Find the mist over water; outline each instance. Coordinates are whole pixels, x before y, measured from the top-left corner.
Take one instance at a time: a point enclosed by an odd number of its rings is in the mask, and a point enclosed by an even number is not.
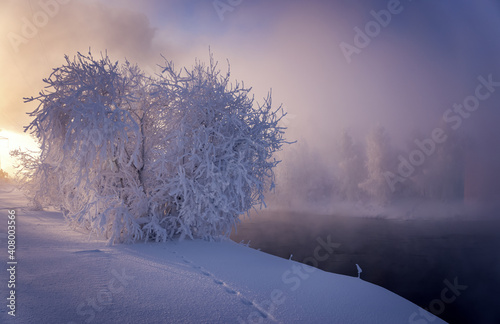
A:
[[[234,241],[250,241],[250,246],[287,259],[293,254],[293,260],[301,262],[312,254],[319,238],[329,237],[342,245],[332,257],[317,266],[324,270],[352,276],[357,276],[356,263],[363,268],[362,279],[382,286],[426,308],[441,295],[446,280],[468,286],[455,301],[436,314],[450,323],[495,323],[500,321],[496,308],[500,268],[499,242],[500,184],[500,66],[498,62],[500,51],[500,5],[494,1],[418,2],[400,1],[403,8],[359,54],[352,54],[350,64],[339,50],[328,60],[319,60],[309,66],[315,69],[314,88],[306,93],[310,104],[301,109],[291,104],[288,138],[299,142],[286,148],[279,157],[283,161],[277,169],[277,187],[267,195],[268,210],[253,213],[232,236]],[[330,4],[335,12],[343,12],[330,25],[334,31],[328,35],[335,46],[343,42],[353,45],[356,26],[362,30],[374,18],[369,11],[386,9],[389,1],[355,1]],[[387,172],[402,178],[391,185],[386,176]]]

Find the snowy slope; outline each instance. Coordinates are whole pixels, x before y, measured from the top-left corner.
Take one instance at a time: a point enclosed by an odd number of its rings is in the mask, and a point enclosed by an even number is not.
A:
[[[105,241],[89,239],[87,235],[67,228],[60,213],[32,211],[21,207],[27,204],[18,190],[10,192],[4,186],[0,190],[0,247],[3,265],[7,262],[7,210],[16,206],[17,221],[16,316],[14,321],[4,304],[0,311],[0,323],[343,323],[444,323],[406,300],[382,288],[356,278],[329,273],[292,261],[278,258],[229,241],[221,242],[187,241],[162,244],[146,244],[107,246]],[[1,271],[0,276],[2,300],[8,297],[7,286],[9,272]],[[330,248],[326,244],[318,255],[324,257]]]

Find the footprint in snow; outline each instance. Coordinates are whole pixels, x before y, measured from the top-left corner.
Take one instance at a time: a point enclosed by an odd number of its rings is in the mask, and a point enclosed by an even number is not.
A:
[[[257,310],[264,319],[268,317],[268,314],[267,314],[259,309],[257,309]]]
[[[84,250],[72,252],[75,254],[84,253],[97,253],[104,252],[98,249],[94,249],[96,250]]]
[[[192,268],[193,268],[197,270],[202,274],[208,277],[213,277],[213,275],[207,271],[203,270],[202,267],[197,265],[191,261],[186,259],[184,256],[181,256],[182,260],[187,264],[190,264]],[[216,278],[213,279],[213,280],[215,284],[219,285],[219,286],[223,287],[226,292],[232,295],[236,295],[241,296],[241,294],[237,291],[233,289],[228,286],[222,281]],[[267,318],[268,316],[265,312],[261,311],[258,307],[255,307],[254,303],[244,297],[240,297],[241,302],[245,305],[250,306],[254,306],[259,313],[260,313],[263,318]]]
[[[248,306],[254,305],[253,304],[253,302],[243,297],[240,299],[242,303]]]

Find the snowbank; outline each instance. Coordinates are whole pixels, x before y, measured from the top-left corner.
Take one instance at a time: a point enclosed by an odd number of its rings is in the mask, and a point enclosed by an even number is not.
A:
[[[86,234],[73,231],[66,226],[60,213],[33,211],[20,207],[27,203],[17,190],[10,191],[0,187],[0,202],[2,259],[7,262],[7,217],[9,209],[16,207],[16,301],[15,318],[9,315],[5,304],[1,307],[0,322],[5,323],[240,323],[431,323],[445,323],[412,303],[380,287],[357,278],[328,273],[294,261],[282,259],[229,241],[219,242],[194,241],[107,246],[105,241],[90,239]],[[322,241],[309,260],[329,257],[335,246],[327,239]],[[0,273],[1,284],[5,286],[9,279],[7,270]]]

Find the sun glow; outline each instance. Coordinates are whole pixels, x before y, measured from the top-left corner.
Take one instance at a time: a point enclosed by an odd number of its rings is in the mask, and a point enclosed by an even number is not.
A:
[[[28,134],[12,132],[3,130],[0,130],[0,169],[2,169],[8,173],[10,177],[15,174],[14,166],[16,165],[16,161],[10,156],[9,152],[16,149],[25,150],[37,151],[38,149],[37,145],[34,139],[30,136]]]

